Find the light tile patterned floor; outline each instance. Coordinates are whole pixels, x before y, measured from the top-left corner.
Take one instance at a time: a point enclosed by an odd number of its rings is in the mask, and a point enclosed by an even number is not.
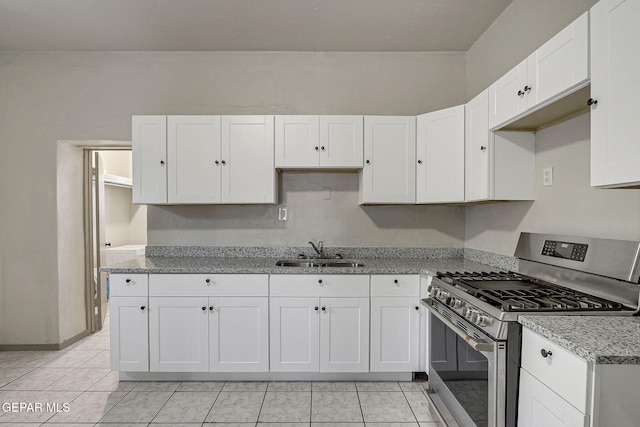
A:
[[[165,426],[254,427],[258,424],[265,427],[443,427],[424,393],[422,382],[179,382],[119,382],[117,372],[111,372],[109,364],[109,327],[107,318],[105,329],[61,351],[0,352],[0,425],[23,426]],[[11,403],[29,405],[21,411],[12,410]]]

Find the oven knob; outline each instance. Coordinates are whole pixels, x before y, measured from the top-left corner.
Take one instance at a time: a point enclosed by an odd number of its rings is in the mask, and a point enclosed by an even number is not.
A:
[[[474,323],[478,326],[483,327],[488,325],[489,323],[489,317],[484,315],[478,315],[478,317],[476,318]]]
[[[479,313],[473,308],[467,308],[466,311],[467,309],[466,313],[463,313],[466,319],[470,320],[470,321]]]
[[[450,299],[449,304],[450,307],[456,309],[460,308],[462,305],[462,301],[459,299],[454,297]]]
[[[427,292],[432,295],[434,295],[435,291],[437,290],[436,286],[432,285],[429,285],[427,289]]]

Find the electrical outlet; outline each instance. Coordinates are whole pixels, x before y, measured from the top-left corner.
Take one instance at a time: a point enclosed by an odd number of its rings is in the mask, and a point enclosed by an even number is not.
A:
[[[552,186],[553,184],[553,167],[548,167],[543,169],[543,186]]]
[[[288,214],[287,207],[281,206],[278,209],[278,220],[282,221],[286,221],[288,218]]]

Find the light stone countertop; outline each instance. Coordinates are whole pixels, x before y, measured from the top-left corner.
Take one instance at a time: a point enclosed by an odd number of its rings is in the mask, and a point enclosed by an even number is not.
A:
[[[519,323],[560,346],[576,354],[586,360],[599,364],[635,364],[640,365],[640,317],[621,316],[546,316],[524,315],[519,317]]]
[[[235,257],[140,257],[101,268],[103,272],[130,274],[233,274],[404,274],[435,273],[439,271],[483,271],[500,270],[499,268],[461,258],[360,258],[354,259],[364,264],[364,267],[353,268],[341,267],[300,268],[296,267],[279,267],[275,265],[280,258]]]

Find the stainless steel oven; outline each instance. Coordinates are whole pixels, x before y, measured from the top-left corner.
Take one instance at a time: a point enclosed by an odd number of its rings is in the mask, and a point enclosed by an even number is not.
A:
[[[519,259],[519,273],[499,271],[469,272],[439,272],[432,279],[427,298],[422,302],[430,311],[429,323],[430,359],[428,373],[431,398],[449,426],[470,426],[513,427],[517,422],[517,407],[521,338],[521,328],[517,321],[518,315],[530,313],[536,314],[631,315],[638,313],[640,297],[640,242],[620,241],[562,236],[522,233],[515,254]]]

